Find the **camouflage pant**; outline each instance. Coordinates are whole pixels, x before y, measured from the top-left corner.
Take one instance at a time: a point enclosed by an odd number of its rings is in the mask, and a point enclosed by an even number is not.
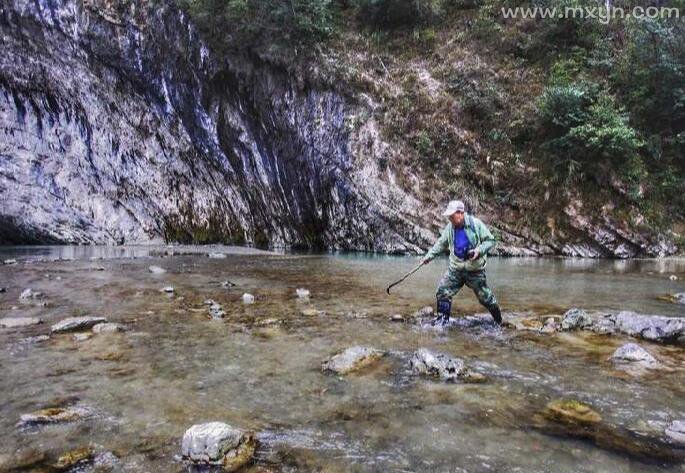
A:
[[[454,270],[448,269],[440,280],[436,294],[437,300],[446,299],[451,300],[453,296],[457,294],[464,284],[473,290],[479,301],[482,305],[489,309],[497,304],[496,298],[489,287],[487,286],[485,270],[476,271]]]

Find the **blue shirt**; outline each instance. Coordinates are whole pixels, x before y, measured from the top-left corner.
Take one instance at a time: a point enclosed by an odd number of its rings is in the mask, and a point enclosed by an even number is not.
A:
[[[470,244],[464,227],[460,228],[454,228],[454,255],[463,260],[467,259],[467,254],[470,249]]]

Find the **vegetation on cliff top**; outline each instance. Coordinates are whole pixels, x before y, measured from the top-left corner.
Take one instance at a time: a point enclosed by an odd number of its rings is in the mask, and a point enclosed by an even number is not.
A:
[[[400,151],[392,162],[379,163],[401,169],[411,168],[425,177],[427,192],[437,184],[442,189],[465,193],[488,209],[505,208],[521,228],[532,227],[542,233],[555,230],[562,222],[550,223],[570,201],[581,199],[584,205],[611,211],[634,226],[685,231],[685,186],[685,17],[682,0],[668,3],[682,12],[681,18],[613,18],[608,23],[588,18],[503,18],[502,7],[598,7],[592,0],[183,0],[211,46],[218,51],[276,51],[282,58],[291,53],[294,61],[319,61],[328,56],[334,58],[334,69],[349,89],[367,92],[381,104],[376,117],[387,137]],[[613,6],[631,7],[625,1]]]

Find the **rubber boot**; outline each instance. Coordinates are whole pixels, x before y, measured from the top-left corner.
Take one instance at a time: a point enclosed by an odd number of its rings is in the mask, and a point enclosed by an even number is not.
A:
[[[497,325],[501,325],[502,323],[502,318],[500,308],[497,304],[490,307],[489,310],[494,320]]]
[[[440,323],[444,325],[448,323],[451,313],[451,299],[437,299],[437,318],[433,321],[433,325]]]

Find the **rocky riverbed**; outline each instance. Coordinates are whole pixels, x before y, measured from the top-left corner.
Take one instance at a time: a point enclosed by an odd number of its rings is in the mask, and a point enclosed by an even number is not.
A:
[[[445,326],[432,326],[432,290],[443,263],[436,262],[388,297],[383,287],[413,261],[409,259],[303,255],[231,254],[229,249],[216,248],[211,252],[178,255],[173,249],[101,259],[96,255],[65,260],[11,253],[15,263],[0,266],[0,359],[3,368],[0,471],[183,471],[207,467],[259,472],[300,471],[521,471],[600,472],[685,471],[685,347],[678,304],[659,299],[658,294],[683,292],[681,263],[649,263],[621,269],[596,261],[594,266],[558,266],[558,260],[492,260],[489,279],[505,310],[505,325],[499,329],[466,292],[456,298],[454,318]],[[578,297],[600,292],[599,281],[606,280],[604,297]],[[624,287],[625,293],[607,290]]]

